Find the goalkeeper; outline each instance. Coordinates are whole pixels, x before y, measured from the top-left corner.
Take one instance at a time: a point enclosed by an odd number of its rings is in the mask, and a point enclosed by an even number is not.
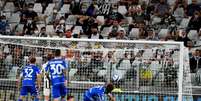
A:
[[[84,97],[84,101],[105,101],[104,95],[107,94],[107,96],[108,96],[110,101],[115,101],[115,99],[112,95],[111,93],[113,89],[114,89],[113,84],[110,83],[104,86],[95,86],[91,88],[90,88],[85,92]]]

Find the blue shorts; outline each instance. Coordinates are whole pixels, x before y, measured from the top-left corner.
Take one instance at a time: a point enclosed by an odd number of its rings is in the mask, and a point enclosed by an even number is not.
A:
[[[64,84],[59,84],[52,86],[52,92],[53,98],[58,98],[64,96],[66,96],[67,92],[67,89]]]
[[[37,96],[38,95],[38,91],[36,87],[37,86],[22,86],[20,93],[21,96],[27,96],[29,92],[31,95],[32,96]]]

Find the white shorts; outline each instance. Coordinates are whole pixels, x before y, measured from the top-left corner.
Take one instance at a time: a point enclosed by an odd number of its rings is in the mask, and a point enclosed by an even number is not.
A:
[[[43,92],[44,96],[50,96],[50,89],[48,89],[44,88]]]

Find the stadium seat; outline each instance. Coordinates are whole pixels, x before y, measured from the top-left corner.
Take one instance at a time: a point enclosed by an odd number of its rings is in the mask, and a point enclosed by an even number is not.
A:
[[[177,18],[178,17],[184,17],[184,9],[182,8],[178,8],[174,11],[174,15],[173,16]]]
[[[167,2],[170,6],[174,6],[176,0],[167,0]]]
[[[101,33],[101,34],[103,37],[107,37],[110,31],[110,27],[104,27]]]
[[[154,56],[153,55],[152,49],[146,49],[143,54],[143,58],[146,59],[150,59]]]
[[[9,23],[18,23],[20,21],[20,17],[18,13],[13,13],[12,15],[8,20]]]
[[[180,24],[179,28],[186,28],[188,25],[191,18],[190,17],[188,18],[183,18]]]
[[[77,20],[77,17],[74,15],[69,15],[66,21],[66,24],[73,25],[75,25]]]
[[[165,38],[168,34],[168,29],[161,29],[158,34],[158,37],[161,38]]]
[[[73,32],[77,33],[78,34],[81,32],[83,32],[82,26],[75,26],[73,30]]]
[[[130,38],[128,39],[138,39],[139,37],[139,28],[132,28],[132,30],[130,32],[128,37]]]
[[[101,22],[102,26],[103,25],[105,21],[104,16],[97,16],[96,19]]]
[[[42,8],[41,3],[35,3],[34,6],[33,10],[38,13],[42,13]]]
[[[10,18],[12,13],[10,12],[4,12],[2,15],[6,16],[7,20],[8,19]]]
[[[154,16],[152,19],[152,25],[156,24],[160,22],[161,22],[161,18]]]
[[[128,24],[131,24],[133,22],[133,18],[131,17],[126,17],[126,18],[128,22]]]
[[[7,2],[5,6],[3,11],[8,12],[14,12],[15,11],[15,7],[13,3],[14,2]]]
[[[74,25],[66,25],[65,28],[65,30],[71,29],[73,26]]]
[[[70,5],[68,4],[64,4],[60,11],[59,11],[61,14],[70,13]]]
[[[47,26],[44,24],[37,24],[37,27],[40,32],[40,30],[41,28]]]
[[[53,11],[53,7],[54,9],[55,5],[54,3],[49,3],[48,6],[45,11],[45,15],[50,15]]]
[[[189,39],[192,40],[196,41],[199,37],[198,36],[198,32],[195,30],[190,30],[187,36],[188,36]]]
[[[123,15],[125,15],[127,12],[126,6],[119,6],[118,8],[118,12]]]
[[[46,28],[46,32],[52,34],[50,33],[54,33],[55,32],[53,26],[54,25],[47,25]]]

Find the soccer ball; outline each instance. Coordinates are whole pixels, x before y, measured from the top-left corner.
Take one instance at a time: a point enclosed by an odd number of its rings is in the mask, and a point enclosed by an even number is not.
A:
[[[119,75],[115,74],[114,76],[113,74],[112,81],[114,82],[118,82],[120,79]]]

